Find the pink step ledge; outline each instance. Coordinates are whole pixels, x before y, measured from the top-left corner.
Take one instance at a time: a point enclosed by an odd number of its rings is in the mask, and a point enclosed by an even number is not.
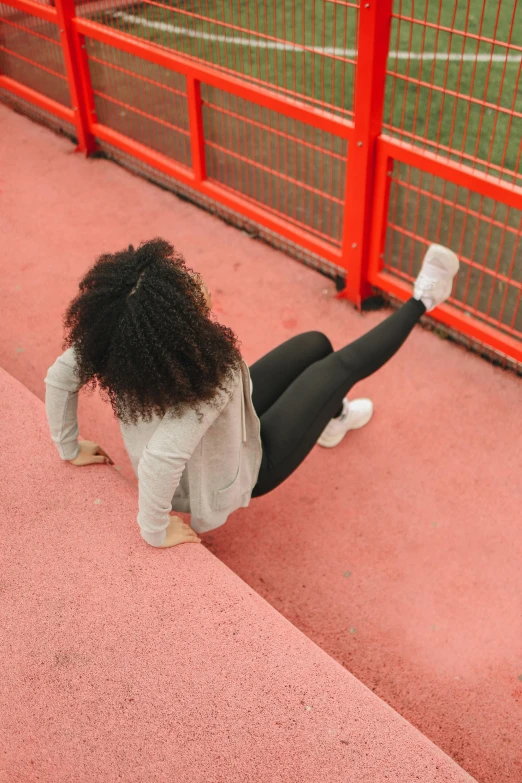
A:
[[[200,543],[162,550],[150,547],[140,538],[136,521],[137,492],[111,466],[99,465],[78,468],[60,460],[49,436],[43,403],[17,381],[0,369],[0,394],[2,399],[0,477],[2,556],[0,583],[0,642],[3,671],[0,692],[0,782],[5,783],[113,783],[153,783],[159,781],[198,783],[300,782],[327,783],[454,783],[474,780],[443,752],[276,611]]]

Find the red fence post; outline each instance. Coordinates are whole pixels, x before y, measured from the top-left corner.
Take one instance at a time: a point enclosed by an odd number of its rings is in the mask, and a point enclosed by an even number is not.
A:
[[[372,290],[367,278],[372,212],[374,170],[376,151],[376,140],[381,132],[384,104],[387,59],[388,59],[393,0],[371,0],[361,3],[359,11],[357,68],[355,90],[354,134],[355,142],[349,150],[346,180],[342,252],[343,265],[347,270],[347,284],[339,297],[350,299],[359,309],[364,299],[371,295]]]
[[[192,166],[196,180],[199,183],[206,179],[205,148],[201,95],[201,85],[200,81],[191,75],[187,75],[187,91],[190,135]]]
[[[69,87],[75,119],[78,139],[78,145],[77,150],[88,154],[96,150],[96,143],[94,137],[90,131],[88,109],[81,84],[91,81],[87,78],[82,78],[82,69],[87,67],[85,58],[81,57],[77,47],[79,39],[75,36],[72,21],[75,15],[75,9],[74,0],[55,0],[55,4],[61,37],[61,41]]]

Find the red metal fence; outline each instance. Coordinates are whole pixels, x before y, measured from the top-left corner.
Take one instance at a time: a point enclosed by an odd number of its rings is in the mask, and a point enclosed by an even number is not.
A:
[[[481,0],[456,3],[451,0],[372,0],[358,3],[345,0],[220,0],[214,4],[204,0],[101,0],[97,2],[0,0],[0,91],[75,126],[78,149],[89,154],[104,144],[177,183],[205,202],[217,203],[331,265],[346,281],[341,295],[358,305],[377,288],[402,299],[408,297],[426,247],[432,240],[451,246],[461,258],[462,269],[450,302],[433,312],[439,321],[520,362],[522,358],[522,173],[520,169],[522,142],[522,9],[516,0]]]

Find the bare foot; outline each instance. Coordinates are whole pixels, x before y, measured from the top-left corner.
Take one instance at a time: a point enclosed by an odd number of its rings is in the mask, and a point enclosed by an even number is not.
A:
[[[178,545],[184,543],[197,543],[201,540],[193,529],[179,517],[171,515],[165,542],[158,548],[166,548]]]

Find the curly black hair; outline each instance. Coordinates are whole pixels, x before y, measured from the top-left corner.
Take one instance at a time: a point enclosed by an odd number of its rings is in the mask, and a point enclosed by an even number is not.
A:
[[[116,417],[126,424],[136,424],[139,418],[150,421],[154,415],[163,416],[168,412],[179,417],[188,405],[198,411],[200,402],[212,402],[218,390],[229,392],[227,384],[239,370],[241,359],[237,337],[230,329],[213,320],[197,275],[188,267],[182,255],[167,241],[156,238],[119,252],[102,254],[80,281],[78,295],[73,299],[63,317],[66,334],[62,349],[74,346],[79,384],[94,390],[98,384],[103,398],[109,400]]]

